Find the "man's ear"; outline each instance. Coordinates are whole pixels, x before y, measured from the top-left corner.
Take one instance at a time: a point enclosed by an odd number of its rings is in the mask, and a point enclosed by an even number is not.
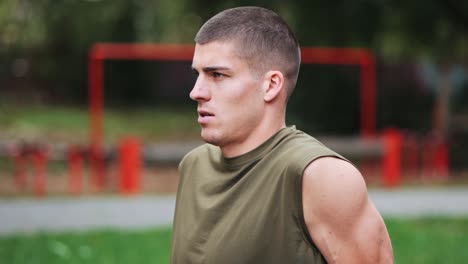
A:
[[[281,71],[268,71],[265,76],[266,87],[264,96],[264,100],[267,102],[271,102],[272,101],[279,96],[281,92],[284,88],[284,77]]]

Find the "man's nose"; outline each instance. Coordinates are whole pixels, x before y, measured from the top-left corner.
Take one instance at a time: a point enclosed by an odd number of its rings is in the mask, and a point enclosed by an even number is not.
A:
[[[199,76],[197,79],[195,84],[191,92],[190,93],[190,98],[195,101],[201,101],[199,100],[206,101],[210,100],[210,94],[209,89],[204,82],[202,77]]]

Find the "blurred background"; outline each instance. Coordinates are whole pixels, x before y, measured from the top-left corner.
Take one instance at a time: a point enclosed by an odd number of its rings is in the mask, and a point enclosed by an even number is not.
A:
[[[375,60],[375,133],[367,139],[361,135],[361,68],[357,65],[303,64],[297,87],[289,104],[287,116],[288,122],[333,146],[360,167],[370,187],[377,190],[390,187],[392,191],[411,188],[465,188],[468,184],[468,5],[466,1],[417,0],[297,1],[124,0],[0,0],[0,200],[5,204],[30,200],[35,207],[51,201],[90,198],[97,204],[101,198],[132,199],[122,193],[138,197],[173,196],[178,185],[177,163],[185,152],[199,143],[199,128],[196,122],[196,104],[190,101],[188,94],[194,82],[189,60],[103,60],[103,128],[102,145],[97,152],[90,148],[89,95],[88,91],[90,51],[96,43],[170,44],[193,44],[193,38],[204,21],[225,8],[244,5],[256,5],[270,8],[284,17],[296,34],[302,47],[353,48],[366,49]],[[139,263],[167,263],[170,227],[133,231],[117,226],[96,230],[83,224],[82,233],[42,233],[45,227],[7,228],[15,220],[6,216],[12,211],[0,210],[0,223],[9,235],[0,237],[0,263],[31,263],[25,255],[34,256],[38,263]],[[468,256],[459,246],[468,243],[467,217],[448,218],[436,212],[427,217],[405,220],[386,216],[394,245],[397,263],[466,263]],[[447,242],[442,249],[432,250],[434,240]],[[23,217],[37,218],[25,209]],[[426,254],[408,254],[423,250]]]

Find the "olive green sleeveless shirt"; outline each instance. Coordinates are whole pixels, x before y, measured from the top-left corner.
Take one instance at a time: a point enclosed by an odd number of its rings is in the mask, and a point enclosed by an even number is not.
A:
[[[312,241],[305,224],[302,207],[302,174],[308,164],[319,157],[328,156],[342,157],[327,148],[315,139],[293,127],[288,127],[281,130],[254,150],[235,158],[224,158],[219,148],[208,144],[202,145],[186,155],[179,165],[180,176],[173,227],[171,247],[171,264],[195,263],[224,264],[237,263],[242,264],[285,263],[326,263],[323,257]]]

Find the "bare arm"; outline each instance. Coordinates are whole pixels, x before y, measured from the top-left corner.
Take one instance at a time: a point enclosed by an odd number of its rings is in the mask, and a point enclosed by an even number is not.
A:
[[[347,162],[336,158],[325,157],[312,162],[304,171],[302,188],[304,217],[310,235],[328,263],[393,263],[392,247],[388,233],[382,218],[373,204],[368,198],[366,186],[362,176],[356,168]]]

